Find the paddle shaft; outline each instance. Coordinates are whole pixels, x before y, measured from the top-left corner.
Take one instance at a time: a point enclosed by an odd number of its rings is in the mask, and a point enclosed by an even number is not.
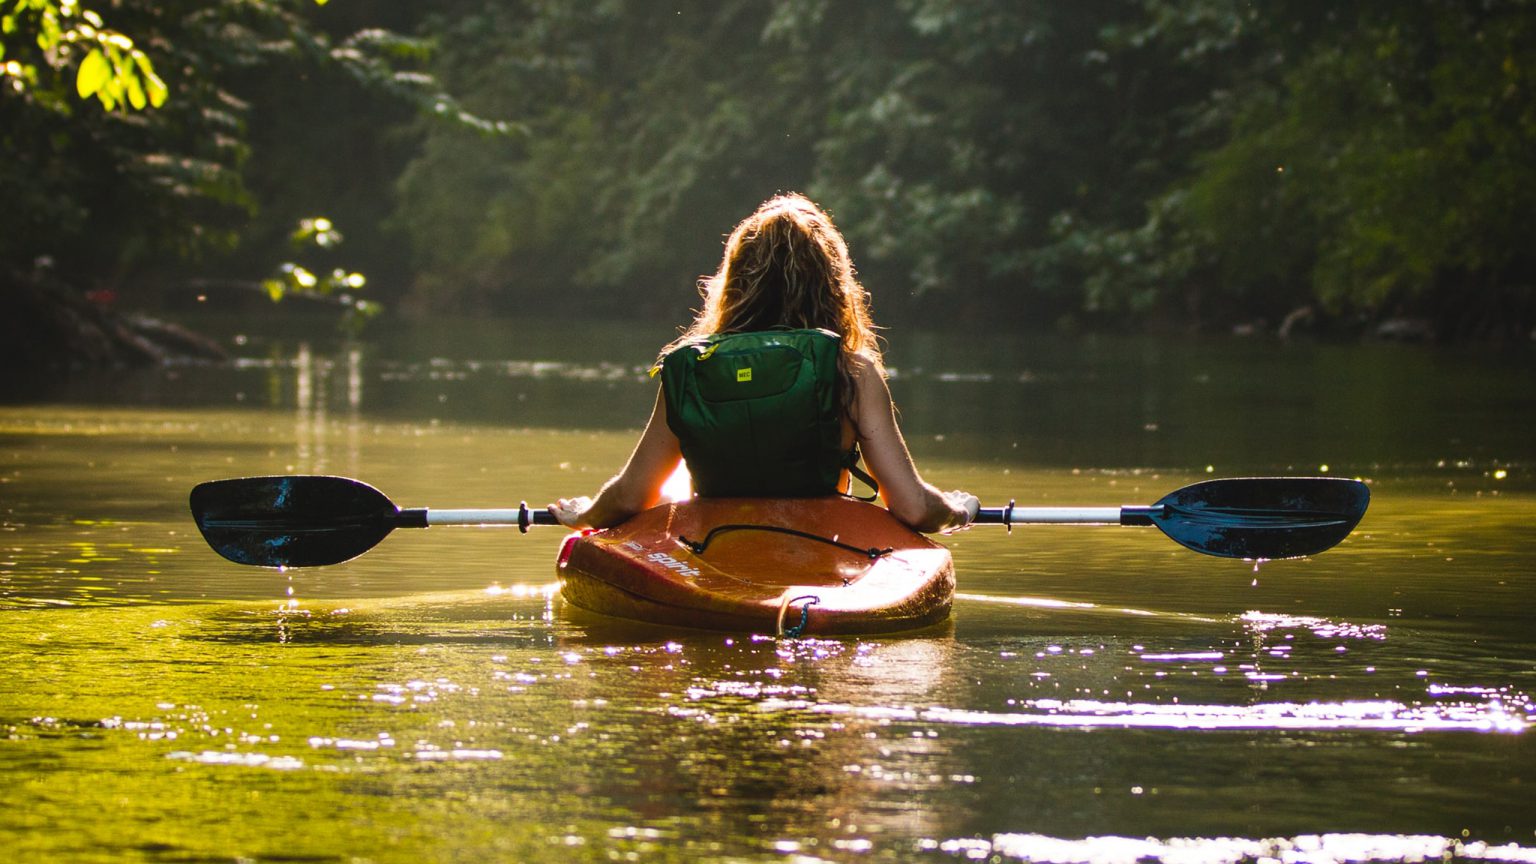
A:
[[[525,503],[518,508],[484,509],[444,509],[418,508],[402,509],[396,514],[394,527],[409,528],[423,528],[437,526],[514,526],[526,531],[530,525],[551,526],[560,524],[553,514],[544,509],[530,509]]]
[[[1166,513],[1162,505],[1106,507],[1020,507],[1010,504],[1006,506],[980,508],[972,524],[983,525],[1103,525],[1148,526],[1155,524],[1155,518]],[[525,504],[519,508],[467,509],[415,508],[400,510],[395,518],[393,528],[423,528],[437,526],[483,527],[492,526],[515,526],[525,530],[530,526],[555,526],[560,524],[548,510],[529,508]]]
[[[1011,503],[1004,507],[980,509],[972,524],[998,524],[1008,526],[1024,524],[1076,524],[1099,525],[1111,524],[1145,526],[1154,524],[1153,517],[1162,514],[1165,509],[1161,506],[1083,507],[1017,507]]]
[[[1164,510],[1159,506],[1087,507],[1018,507],[1011,504],[1004,507],[981,508],[973,524],[1023,525],[1028,524],[1063,524],[1101,525],[1110,524],[1145,526],[1153,524],[1151,518]],[[395,526],[400,528],[447,526],[551,526],[560,524],[547,510],[522,507],[515,509],[453,509],[415,508],[399,510]]]

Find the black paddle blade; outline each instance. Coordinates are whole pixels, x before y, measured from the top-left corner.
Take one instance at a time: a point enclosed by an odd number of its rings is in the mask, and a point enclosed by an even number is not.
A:
[[[235,563],[276,567],[304,567],[340,563],[361,555],[398,527],[398,509],[382,492],[367,484],[342,477],[303,475],[238,478],[199,483],[191,492],[190,503],[194,519],[207,543],[220,555]]]
[[[1190,549],[1215,556],[1249,559],[1283,559],[1317,554],[1338,544],[1356,527],[1369,503],[1369,489],[1359,481],[1334,478],[1250,478],[1210,480],[1177,490],[1160,500],[1147,515],[1166,535]]]

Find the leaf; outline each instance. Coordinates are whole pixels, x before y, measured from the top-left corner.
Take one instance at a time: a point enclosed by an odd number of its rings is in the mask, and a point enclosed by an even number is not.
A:
[[[130,72],[124,79],[127,91],[127,99],[134,109],[141,110],[145,108],[148,102],[144,89],[138,77]]]
[[[166,102],[168,95],[168,89],[164,81],[151,71],[144,74],[144,81],[145,87],[151,106],[158,108]]]
[[[138,71],[141,82],[150,104],[154,107],[160,107],[165,101],[168,94],[167,88],[163,80],[156,74],[153,64],[145,53],[137,49],[133,49],[129,55]]]
[[[96,49],[91,51],[83,61],[77,74],[77,93],[83,99],[99,92],[111,75],[110,66],[100,50]]]

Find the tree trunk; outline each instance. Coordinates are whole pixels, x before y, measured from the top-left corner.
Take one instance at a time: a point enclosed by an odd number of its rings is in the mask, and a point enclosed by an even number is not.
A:
[[[0,366],[10,375],[57,377],[74,370],[151,365],[184,358],[211,360],[225,359],[227,355],[216,343],[177,326],[147,318],[123,316],[88,300],[73,289],[55,282],[23,279],[6,274],[0,284]]]

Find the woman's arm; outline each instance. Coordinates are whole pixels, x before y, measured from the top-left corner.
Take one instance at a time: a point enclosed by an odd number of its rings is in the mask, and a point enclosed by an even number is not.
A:
[[[620,523],[639,512],[660,502],[662,487],[681,461],[680,445],[667,424],[664,398],[659,391],[649,422],[627,463],[620,472],[605,483],[594,497],[563,498],[549,505],[548,509],[562,524],[575,528],[606,528]]]
[[[961,491],[942,492],[921,478],[898,426],[889,389],[884,377],[875,366],[855,355],[852,367],[855,390],[853,414],[857,438],[869,471],[879,485],[881,495],[890,511],[901,521],[918,531],[929,532],[957,530],[966,526],[976,515],[979,503],[975,496]]]

